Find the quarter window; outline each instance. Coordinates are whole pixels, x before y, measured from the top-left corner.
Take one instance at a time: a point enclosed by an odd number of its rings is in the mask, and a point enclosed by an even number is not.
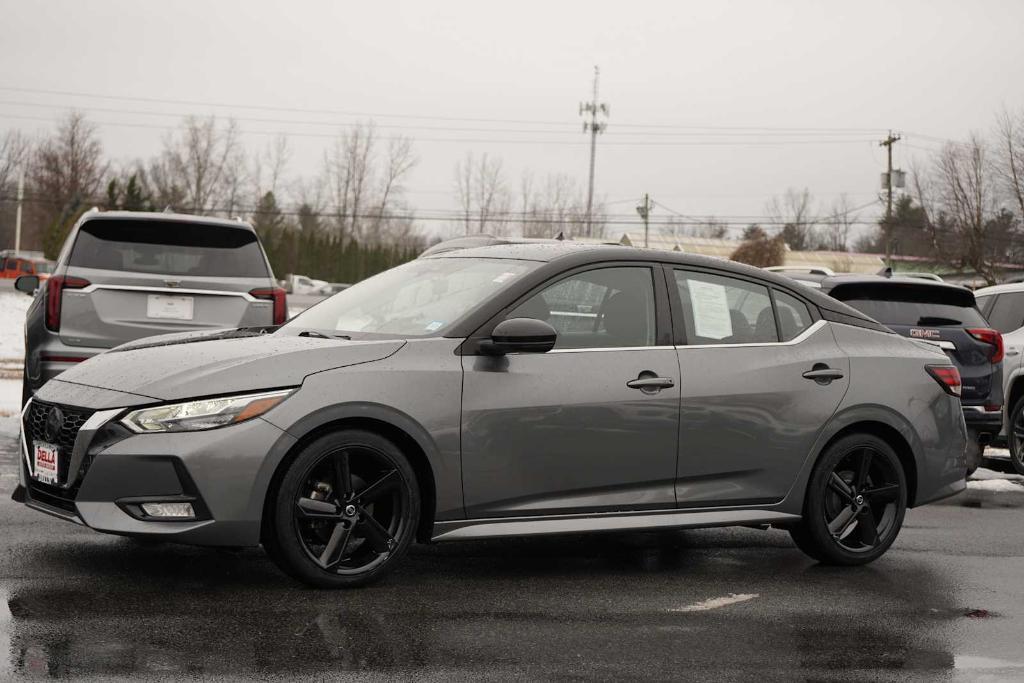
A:
[[[775,299],[778,316],[779,330],[783,341],[789,341],[797,337],[812,325],[813,320],[807,305],[798,299],[784,292],[775,290]]]
[[[702,273],[675,270],[674,273],[683,310],[688,343],[693,344],[717,344],[766,343],[779,341],[772,305],[767,287],[737,279]]]
[[[996,329],[1004,334],[1012,332],[1024,325],[1024,292],[1006,292],[998,295],[987,314],[988,321]]]
[[[651,269],[646,267],[612,267],[585,271],[561,280],[529,298],[508,314],[507,318],[527,317],[547,321],[558,333],[555,349],[612,348],[651,346],[655,345],[655,301]]]

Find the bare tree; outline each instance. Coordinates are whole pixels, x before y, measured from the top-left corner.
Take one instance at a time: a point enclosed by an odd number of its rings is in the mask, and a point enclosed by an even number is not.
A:
[[[996,167],[1006,191],[1017,205],[1020,217],[1024,218],[1024,110],[1014,113],[1004,109],[997,118],[997,144]]]
[[[335,229],[342,242],[350,239],[361,240],[363,236],[363,217],[360,212],[367,206],[366,195],[370,190],[376,135],[374,127],[371,122],[358,124],[348,131],[341,134],[325,153],[325,175],[331,191],[332,208],[335,213]]]
[[[825,226],[824,234],[819,242],[820,246],[832,251],[847,251],[851,227],[857,220],[857,215],[853,213],[853,209],[847,196],[844,192],[832,205],[828,215],[824,220]]]
[[[798,251],[810,248],[814,241],[814,225],[816,221],[813,215],[812,201],[809,189],[797,190],[793,188],[789,188],[782,197],[773,197],[766,206],[766,211],[775,223],[782,225],[782,233],[784,241],[793,250]]]
[[[499,234],[507,232],[507,217],[511,200],[504,178],[503,167],[500,159],[492,158],[485,153],[478,159],[471,153],[467,153],[466,157],[456,164],[454,176],[456,195],[459,205],[466,234],[492,232]]]
[[[936,161],[935,171],[938,190],[938,203],[941,213],[936,220],[936,231],[948,233],[952,239],[946,242],[950,248],[941,250],[940,257],[961,269],[971,269],[991,284],[996,283],[998,274],[993,262],[1008,245],[998,243],[1006,239],[1003,212],[998,211],[992,165],[988,159],[986,145],[980,137],[973,134],[966,143],[950,143],[943,148]]]
[[[7,192],[17,181],[18,174],[25,166],[29,158],[30,146],[29,139],[18,130],[10,130],[0,137],[0,192]]]
[[[387,239],[398,241],[406,239],[411,235],[412,227],[410,220],[402,217],[389,216],[389,211],[393,205],[397,205],[404,189],[402,183],[418,162],[410,138],[398,137],[390,141],[381,175],[373,227],[374,238],[378,240]]]
[[[159,200],[175,207],[201,214],[229,213],[237,208],[246,175],[244,154],[241,148],[237,124],[229,119],[223,127],[218,127],[215,117],[203,119],[187,116],[178,132],[165,137],[163,151],[151,167],[150,175]]]

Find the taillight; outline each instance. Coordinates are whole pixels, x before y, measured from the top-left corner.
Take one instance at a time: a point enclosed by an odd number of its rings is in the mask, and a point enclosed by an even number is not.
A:
[[[927,372],[939,383],[948,394],[959,398],[961,394],[962,385],[960,373],[954,366],[936,366],[930,365],[926,367]]]
[[[1003,360],[1004,356],[1004,346],[1002,334],[996,330],[988,328],[973,328],[965,330],[974,338],[993,347],[989,354],[989,358],[992,363],[997,363]]]
[[[284,289],[277,287],[271,288],[260,288],[251,290],[249,294],[255,298],[273,301],[273,325],[279,325],[285,323],[287,316],[286,293]]]
[[[89,286],[90,282],[84,278],[54,275],[47,279],[47,293],[45,323],[46,328],[57,333],[60,329],[62,293],[64,289],[81,289]]]

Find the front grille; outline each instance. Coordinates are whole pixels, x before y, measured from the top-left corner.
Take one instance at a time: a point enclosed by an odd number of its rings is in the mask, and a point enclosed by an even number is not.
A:
[[[41,483],[30,477],[28,478],[30,495],[39,502],[70,511],[75,511],[74,502],[81,480],[91,463],[92,457],[85,455],[77,473],[70,477],[69,469],[75,441],[79,431],[94,411],[52,404],[34,400],[25,418],[24,432],[30,463],[34,460],[34,443],[38,441],[51,443],[59,448],[58,473],[58,486]],[[46,421],[53,407],[59,407],[65,417],[55,439],[48,439],[46,435]],[[74,485],[65,488],[70,478]]]

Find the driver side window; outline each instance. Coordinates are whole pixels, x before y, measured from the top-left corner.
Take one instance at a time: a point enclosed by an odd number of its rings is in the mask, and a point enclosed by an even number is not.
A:
[[[549,286],[525,301],[508,314],[507,318],[527,317],[542,320],[550,324],[558,334],[555,349],[615,348],[655,346],[655,300],[651,268],[631,266],[595,269],[578,273]]]

